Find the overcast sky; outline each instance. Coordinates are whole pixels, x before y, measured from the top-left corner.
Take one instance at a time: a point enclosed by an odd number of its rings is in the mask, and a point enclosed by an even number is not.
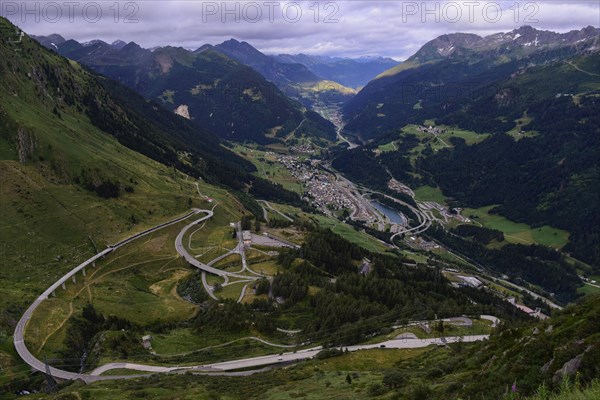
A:
[[[101,39],[110,43],[115,40],[133,41],[147,48],[170,45],[194,49],[206,43],[216,44],[233,37],[248,42],[265,53],[299,53],[357,57],[362,56],[387,56],[400,60],[406,59],[428,41],[442,34],[456,32],[469,32],[481,35],[509,31],[526,24],[536,28],[563,32],[591,25],[597,27],[600,23],[600,4],[599,0],[585,1],[484,1],[480,0],[438,1],[272,1],[268,0],[246,1],[201,1],[189,0],[137,1],[133,2],[112,0],[91,2],[85,1],[1,1],[0,3],[0,14],[6,17],[30,34],[43,35],[54,33],[81,41]]]

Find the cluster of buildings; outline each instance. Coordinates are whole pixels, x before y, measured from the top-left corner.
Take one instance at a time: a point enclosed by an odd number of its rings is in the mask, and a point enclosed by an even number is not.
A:
[[[284,155],[280,155],[277,160],[290,171],[291,175],[300,181],[305,186],[305,192],[309,198],[314,204],[325,212],[331,215],[335,211],[345,209],[353,209],[353,203],[347,195],[336,183],[334,177],[318,168],[319,160],[303,160],[296,156]]]
[[[342,189],[341,191],[332,180],[331,176],[327,174],[314,174],[312,178],[305,182],[308,195],[312,199],[314,204],[326,213],[330,213],[336,211],[344,209],[353,209],[353,203]]]
[[[290,148],[290,152],[295,153],[314,154],[315,152],[314,148],[309,144],[303,144],[299,145],[295,145],[291,147]]]
[[[394,234],[402,231],[405,223],[389,222],[386,217],[370,204],[370,201],[359,193],[352,183],[342,178],[338,178],[334,175],[321,168],[319,160],[306,159],[293,155],[278,155],[276,160],[289,170],[292,176],[302,183],[306,199],[327,215],[334,216],[339,210],[350,210],[350,216],[353,220],[362,221],[368,226],[383,232],[389,227],[390,233]],[[412,190],[399,182],[395,181],[394,186],[400,190],[412,196]]]
[[[420,250],[424,250],[431,251],[441,247],[432,241],[428,241],[418,236],[410,236],[404,241],[409,247]]]
[[[285,168],[289,170],[292,176],[302,182],[309,180],[317,171],[318,160],[304,160],[297,156],[291,155],[277,155],[277,161],[282,164]]]
[[[467,276],[457,275],[455,276],[461,280],[458,284],[459,287],[468,287],[479,288],[483,286],[483,282],[481,281],[477,278],[472,276]]]
[[[455,219],[461,222],[466,223],[471,222],[471,220],[461,215],[461,209],[457,208],[454,209],[454,213],[450,212],[448,208],[436,202],[430,201],[426,201],[428,202],[423,202],[419,204],[419,208],[423,210],[430,211],[437,210],[446,223],[450,219]]]
[[[417,130],[424,133],[438,134],[441,134],[445,132],[447,130],[441,128],[430,125],[428,126],[419,126],[418,125]]]

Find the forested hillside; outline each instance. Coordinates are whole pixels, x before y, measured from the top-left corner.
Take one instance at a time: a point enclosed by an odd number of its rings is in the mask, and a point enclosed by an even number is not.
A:
[[[421,159],[419,169],[425,177],[439,185],[446,194],[456,199],[462,204],[476,207],[493,204],[499,204],[493,211],[516,221],[522,221],[535,226],[547,224],[565,229],[571,232],[570,242],[566,249],[587,262],[600,266],[600,164],[597,156],[600,152],[600,102],[596,96],[581,97],[578,105],[574,104],[571,98],[561,98],[543,102],[530,108],[528,113],[536,118],[528,128],[544,133],[517,141],[505,134],[499,134],[481,143],[468,146],[456,139],[454,150],[443,150],[434,155]]]
[[[346,129],[359,135],[369,132],[365,139],[375,139],[365,150],[357,149],[340,155],[334,162],[335,167],[366,183],[369,176],[376,176],[370,183],[384,189],[391,176],[415,187],[424,184],[440,187],[445,195],[457,205],[474,208],[495,205],[491,212],[534,226],[551,225],[567,230],[572,234],[565,250],[589,264],[600,266],[600,234],[598,230],[600,210],[600,166],[597,155],[600,151],[600,104],[598,100],[600,61],[597,29],[590,27],[560,35],[528,28],[484,38],[460,34],[443,36],[426,45],[405,63],[383,74],[345,107],[350,119]],[[434,133],[428,138],[418,138],[399,130],[411,123],[424,124],[427,119],[443,132],[465,129],[482,135],[471,135],[469,143],[459,136],[440,143]],[[447,90],[444,95],[429,93],[427,82],[438,80]],[[393,140],[398,150],[376,155],[371,151]],[[500,52],[490,44],[498,41],[507,42],[506,52]],[[535,50],[526,44],[534,36],[540,40]]]
[[[180,47],[164,47],[153,50],[144,49],[132,42],[122,47],[115,47],[101,41],[83,44],[69,40],[57,45],[48,47],[62,55],[86,65],[97,72],[122,83],[170,110],[184,116],[200,127],[210,130],[222,138],[233,140],[251,140],[261,143],[274,142],[273,136],[284,137],[294,130],[305,117],[301,106],[287,97],[272,83],[266,80],[261,74],[210,46],[206,46],[195,51],[189,51]],[[307,134],[331,139],[335,134],[324,119],[319,117],[316,127]],[[37,37],[43,44],[48,42],[45,37]]]
[[[481,37],[476,35],[459,33],[440,36],[426,44],[415,54],[399,65],[381,74],[373,80],[355,97],[343,107],[347,123],[345,130],[366,140],[374,138],[410,123],[421,123],[426,119],[441,119],[454,112],[470,122],[459,126],[481,132],[506,132],[514,127],[514,120],[522,116],[522,111],[528,107],[532,100],[540,101],[559,94],[577,94],[598,89],[597,70],[577,66],[577,58],[599,52],[600,30],[591,26],[580,30],[559,34],[525,26],[514,31]],[[563,79],[551,74],[538,81],[540,85],[525,85],[528,76],[521,76],[531,70],[552,63],[559,63],[562,67],[558,72],[567,74]],[[476,102],[485,97],[486,102]]]
[[[394,368],[386,372],[381,385],[372,390],[380,395],[392,392],[398,393],[400,398],[446,399],[451,398],[478,398],[495,399],[518,399],[539,392],[540,385],[547,396],[554,391],[575,386],[579,388],[598,378],[600,371],[598,365],[600,359],[599,312],[598,297],[590,297],[576,306],[569,307],[549,320],[539,323],[525,323],[515,327],[502,323],[489,340],[470,345],[459,343],[452,344],[443,349],[431,349],[420,357],[398,362]]]

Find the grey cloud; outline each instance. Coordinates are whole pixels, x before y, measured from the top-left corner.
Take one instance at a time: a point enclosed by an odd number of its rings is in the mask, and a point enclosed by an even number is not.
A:
[[[196,48],[206,43],[216,44],[232,37],[247,41],[264,52],[273,53],[296,53],[323,54],[343,56],[380,55],[403,59],[411,55],[426,42],[442,34],[456,32],[470,32],[482,35],[511,30],[527,23],[541,29],[565,31],[591,25],[598,26],[600,19],[600,4],[596,1],[555,1],[519,2],[521,7],[517,16],[510,8],[516,1],[492,1],[480,0],[473,22],[469,20],[464,0],[424,1],[298,1],[302,8],[302,17],[296,24],[285,19],[281,11],[284,6],[295,8],[294,2],[279,2],[273,19],[269,22],[265,0],[238,2],[238,9],[252,10],[253,4],[262,5],[262,18],[256,23],[245,20],[243,14],[237,24],[229,14],[225,23],[221,21],[221,9],[214,15],[205,15],[204,11],[213,10],[215,5],[220,9],[223,1],[209,2],[172,0],[135,2],[139,7],[135,16],[139,23],[124,23],[123,19],[133,8],[124,9],[130,2],[116,1],[121,8],[118,23],[114,23],[114,10],[108,9],[114,2],[101,2],[104,16],[96,23],[88,23],[78,11],[74,22],[69,22],[66,14],[55,24],[40,18],[40,22],[32,21],[31,15],[24,24],[19,13],[8,17],[28,32],[34,34],[59,33],[65,37],[83,41],[101,39],[109,42],[119,39],[136,42],[145,47],[170,45]],[[502,10],[502,18],[492,22],[480,12],[489,3],[493,3],[487,9],[493,11],[498,5]],[[423,4],[430,10],[436,8],[440,11],[438,23],[432,14],[422,15]],[[324,17],[335,10],[338,23],[324,23]],[[459,5],[462,15],[457,21],[451,21],[454,7]],[[316,2],[320,6],[319,21],[315,22],[314,9],[308,8]],[[42,8],[44,3],[29,1],[25,2],[30,10],[38,3]],[[527,21],[526,17],[533,11],[538,22]],[[232,9],[236,3],[228,2],[227,8]],[[532,4],[528,10],[522,9],[526,3]],[[80,1],[81,7],[92,2]],[[21,7],[22,1],[13,2]],[[60,6],[64,1],[56,1]]]

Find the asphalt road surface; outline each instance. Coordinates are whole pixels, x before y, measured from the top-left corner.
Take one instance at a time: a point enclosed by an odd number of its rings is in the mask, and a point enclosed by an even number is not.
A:
[[[196,366],[175,367],[155,366],[131,363],[110,363],[98,368],[90,373],[93,377],[113,369],[130,369],[138,371],[153,372],[160,373],[182,371],[225,372],[234,370],[258,367],[263,367],[268,365],[288,363],[313,358],[323,349],[319,346],[313,348],[271,355],[248,358]],[[394,339],[374,344],[346,346],[340,348],[350,352],[369,349],[411,349],[427,347],[431,345],[444,345],[448,343],[463,342],[473,342],[487,339],[490,335],[470,335],[472,336],[423,339],[407,338]]]
[[[24,340],[24,334],[26,326],[35,311],[40,304],[50,296],[53,292],[83,269],[91,265],[111,252],[135,239],[149,234],[167,226],[177,223],[201,212],[205,212],[212,216],[212,211],[195,209],[193,211],[183,216],[171,221],[156,226],[136,234],[116,244],[111,246],[80,264],[58,280],[39,296],[29,307],[22,316],[16,326],[13,338],[15,349],[21,358],[30,366],[35,370],[45,372],[46,370],[46,364],[34,356],[27,347]],[[70,372],[49,367],[51,373],[54,377],[62,379],[73,380],[81,379],[87,382],[90,375]],[[93,378],[90,380],[96,380],[99,378]]]
[[[207,215],[189,224],[182,229],[176,238],[175,243],[175,248],[178,253],[185,258],[186,261],[191,265],[203,271],[219,276],[225,276],[234,277],[242,279],[258,279],[258,277],[251,277],[247,275],[243,275],[229,272],[212,267],[199,261],[188,252],[183,245],[183,238],[189,229],[198,224],[213,217],[213,211],[209,210],[203,210],[201,211],[207,213]]]

